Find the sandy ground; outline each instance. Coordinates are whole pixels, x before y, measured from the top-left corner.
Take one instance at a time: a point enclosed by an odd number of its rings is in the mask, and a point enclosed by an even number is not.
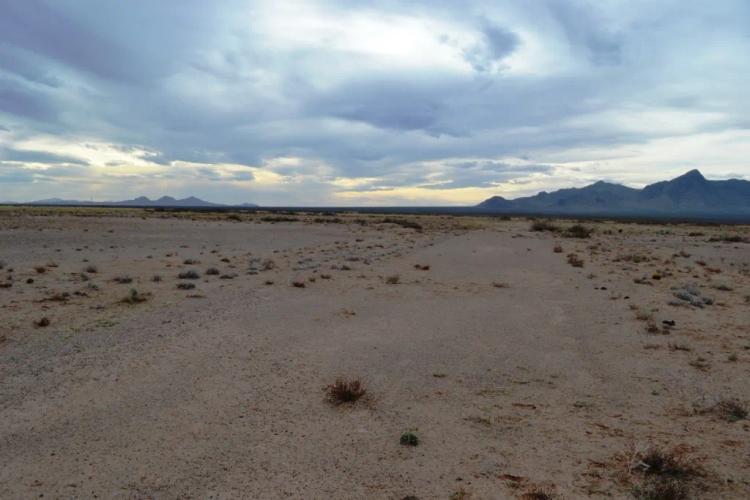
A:
[[[0,209],[0,438],[0,498],[382,498],[386,499],[631,498],[648,478],[638,459],[650,449],[669,450],[697,465],[699,473],[685,480],[690,498],[750,498],[750,422],[727,417],[715,403],[732,400],[746,408],[750,400],[750,243],[707,240],[729,234],[750,237],[750,227],[586,223],[596,230],[589,239],[570,238],[558,232],[532,232],[528,220],[403,216],[422,225],[423,231],[382,222],[383,216],[294,216],[289,222],[262,221],[262,216],[180,215],[128,211]],[[338,377],[362,379],[368,394],[354,404],[332,405],[324,390]],[[415,448],[398,443],[403,431],[413,431],[421,440]],[[147,300],[134,304],[122,303],[133,288]],[[179,280],[178,273],[196,269],[199,280]],[[583,268],[567,263],[570,252],[583,259]],[[687,289],[699,307],[676,297]],[[177,289],[178,282],[195,283],[194,290]]]

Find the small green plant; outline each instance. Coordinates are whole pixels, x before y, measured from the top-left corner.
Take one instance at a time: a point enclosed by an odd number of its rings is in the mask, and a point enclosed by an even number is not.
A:
[[[417,446],[419,443],[419,438],[414,432],[410,431],[406,431],[401,435],[400,440],[400,445],[411,446]]]

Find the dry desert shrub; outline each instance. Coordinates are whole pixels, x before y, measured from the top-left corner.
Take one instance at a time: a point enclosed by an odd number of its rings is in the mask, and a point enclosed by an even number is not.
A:
[[[306,286],[305,282],[300,280],[294,280],[296,281],[292,281],[292,286],[298,288],[305,288]]]
[[[547,220],[533,220],[530,229],[531,231],[542,232],[544,231],[555,232],[559,231],[559,229],[556,225],[551,222]]]
[[[46,327],[50,325],[50,321],[47,317],[43,317],[37,321],[34,322],[35,326],[42,328]]]
[[[122,275],[114,278],[113,281],[120,284],[127,284],[132,283],[133,279],[133,278],[127,275]]]
[[[186,290],[190,290],[195,288],[195,284],[194,283],[186,282],[181,282],[176,285],[177,289]]]
[[[205,271],[206,276],[207,275],[219,275],[220,273],[220,272],[217,268],[213,267],[209,268]]]
[[[271,259],[265,259],[261,264],[261,269],[264,271],[268,271],[274,269],[276,266],[276,262]]]
[[[728,422],[735,422],[746,419],[748,418],[749,412],[746,406],[736,399],[721,399],[713,405],[709,407],[699,411],[699,413],[710,413],[716,415],[724,420]]]
[[[201,278],[200,277],[200,275],[197,271],[193,270],[189,270],[189,271],[182,272],[178,274],[178,278],[181,279],[192,279],[192,280]]]
[[[398,275],[392,275],[387,277],[386,276],[385,282],[388,284],[394,285],[399,284],[400,280],[400,276]]]
[[[556,253],[562,253],[563,251],[563,249],[561,245],[560,244],[556,244],[553,249],[553,252]]]
[[[519,500],[556,500],[561,498],[554,490],[552,487],[546,486],[534,486],[529,487],[524,493],[519,496]]]
[[[365,395],[366,390],[362,381],[358,379],[348,380],[339,377],[333,384],[329,385],[326,389],[328,401],[335,405],[338,405],[346,403],[354,403]]]
[[[584,266],[584,261],[575,253],[571,253],[567,255],[567,261],[570,265],[574,267],[581,268]]]
[[[135,289],[131,289],[128,295],[121,300],[124,304],[125,303],[132,305],[138,304],[147,301],[150,295],[150,294],[146,293],[142,293]]]
[[[381,222],[384,223],[395,224],[401,227],[412,229],[418,231],[422,231],[423,228],[421,224],[417,223],[417,222],[406,219],[402,219],[389,217],[385,217]]]
[[[694,460],[687,458],[686,449],[678,447],[671,450],[667,450],[655,447],[651,447],[644,452],[634,454],[629,472],[639,474],[639,483],[634,486],[631,491],[634,497],[641,500],[686,500],[691,497],[692,483],[706,475],[705,470]]]
[[[569,237],[585,239],[590,237],[594,230],[591,228],[584,226],[580,224],[576,224],[569,227],[565,230],[565,235]]]

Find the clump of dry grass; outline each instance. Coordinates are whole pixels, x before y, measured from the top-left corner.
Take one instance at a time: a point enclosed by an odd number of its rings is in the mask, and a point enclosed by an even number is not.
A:
[[[633,488],[632,493],[635,498],[639,500],[688,500],[690,497],[690,490],[688,485],[681,481],[667,478],[654,478],[644,481],[644,483]]]
[[[530,229],[532,231],[541,232],[545,231],[554,232],[560,231],[559,230],[558,226],[547,220],[533,220]]]
[[[133,279],[133,278],[127,275],[122,275],[114,278],[113,281],[120,284],[128,284],[132,283]]]
[[[131,289],[128,295],[121,300],[121,302],[133,305],[141,303],[147,301],[151,294],[146,293],[142,293],[135,289]]]
[[[636,455],[636,461],[633,467],[647,476],[665,476],[680,479],[689,479],[703,474],[702,470],[695,462],[688,459],[684,450],[680,449],[666,450],[655,447],[651,447],[643,453]]]
[[[641,476],[640,483],[633,487],[632,493],[635,498],[642,500],[687,500],[691,494],[691,483],[705,475],[704,469],[694,460],[689,459],[686,454],[686,450],[679,447],[669,450],[652,447],[644,452],[635,454],[630,467],[631,472],[636,472]]]
[[[200,277],[200,275],[197,271],[193,270],[188,270],[190,271],[185,271],[178,274],[178,278],[181,279],[190,279],[192,280],[201,278]]]
[[[555,500],[561,498],[554,490],[551,486],[544,486],[532,485],[518,498],[521,500]]]
[[[261,264],[261,269],[264,271],[269,271],[275,268],[276,264],[274,260],[270,259],[265,259]]]
[[[702,412],[703,413],[712,413],[729,422],[734,422],[747,419],[749,414],[747,407],[738,400],[736,399],[721,399],[715,404]]]
[[[304,281],[298,280],[294,280],[296,281],[292,281],[292,286],[298,288],[304,288],[306,287],[306,283]]]
[[[220,273],[220,272],[217,268],[213,267],[209,268],[205,271],[206,276],[207,275],[219,275]]]
[[[571,253],[567,255],[567,263],[574,267],[581,268],[584,266],[584,261],[575,253]]]
[[[400,276],[398,275],[392,275],[387,277],[386,276],[385,282],[388,284],[394,285],[399,284],[400,280]]]
[[[366,390],[362,381],[358,379],[348,380],[339,377],[333,384],[329,385],[326,389],[328,401],[336,405],[347,403],[354,403],[366,394]]]
[[[195,284],[194,283],[186,282],[181,282],[176,285],[178,289],[186,290],[190,290],[195,288]]]
[[[384,223],[395,224],[402,227],[416,230],[417,231],[422,231],[423,228],[422,225],[414,221],[406,219],[395,218],[391,217],[386,217],[380,222]]]
[[[591,228],[584,226],[580,224],[576,224],[569,227],[565,231],[565,236],[584,239],[590,237],[594,230]]]

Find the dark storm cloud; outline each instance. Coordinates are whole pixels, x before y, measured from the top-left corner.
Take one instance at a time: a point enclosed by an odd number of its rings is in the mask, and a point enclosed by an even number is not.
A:
[[[0,147],[0,161],[7,161],[33,163],[53,164],[60,163],[69,163],[73,164],[86,165],[86,162],[79,159],[67,156],[38,151],[27,151],[10,149]]]
[[[28,183],[34,181],[34,173],[27,169],[0,161],[0,183]],[[8,196],[9,194],[8,190],[3,189],[2,196]]]
[[[97,34],[92,27],[78,21],[62,8],[62,2],[58,4],[37,0],[3,1],[0,29],[4,43],[99,76],[115,79],[129,78],[128,68],[123,65],[124,55],[122,50],[105,37]]]
[[[0,113],[3,112],[23,118],[38,120],[51,120],[55,119],[57,112],[56,106],[46,93],[36,90],[0,76]]]

